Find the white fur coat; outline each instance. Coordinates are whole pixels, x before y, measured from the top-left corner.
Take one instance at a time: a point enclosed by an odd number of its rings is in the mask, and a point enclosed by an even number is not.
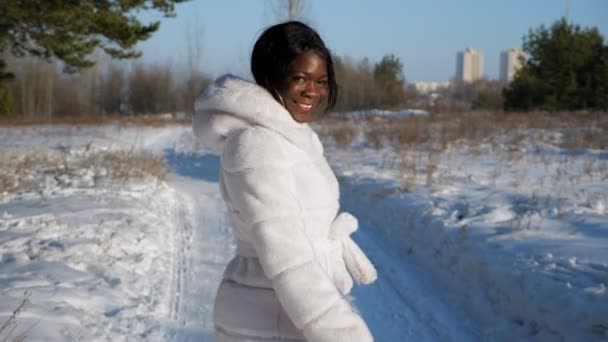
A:
[[[371,341],[372,337],[366,325],[344,297],[350,292],[353,278],[362,284],[375,281],[376,271],[349,236],[357,227],[357,220],[346,212],[338,215],[339,205],[338,183],[323,154],[323,148],[317,136],[309,126],[295,122],[288,112],[261,87],[227,74],[216,81],[196,101],[193,122],[194,134],[206,149],[221,155],[220,187],[234,230],[238,254],[227,267],[216,298],[215,311],[216,341],[242,341],[294,339],[313,341]]]

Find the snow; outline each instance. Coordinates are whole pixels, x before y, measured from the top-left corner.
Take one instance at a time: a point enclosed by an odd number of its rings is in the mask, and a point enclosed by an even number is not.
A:
[[[479,339],[596,340],[608,337],[608,297],[605,290],[608,279],[608,217],[603,205],[608,195],[606,151],[581,151],[575,153],[550,146],[538,146],[532,141],[526,141],[516,158],[503,160],[500,144],[487,153],[475,154],[458,146],[450,146],[438,156],[432,181],[428,181],[429,153],[423,150],[410,150],[405,154],[418,161],[416,174],[404,185],[398,163],[385,163],[386,158],[400,159],[394,152],[376,150],[354,138],[350,148],[341,150],[331,145],[327,153],[342,179],[342,206],[365,220],[367,231],[376,232],[383,244],[401,252],[402,260],[412,260],[432,274],[435,284],[446,284],[438,290],[448,294],[454,305],[465,310],[479,327],[476,331]],[[412,177],[411,172],[406,172],[405,177]]]
[[[420,109],[406,109],[394,111],[388,110],[372,109],[370,110],[349,112],[340,114],[346,117],[354,119],[375,118],[403,118],[411,116],[424,116],[429,114],[428,112]]]
[[[380,278],[373,286],[354,287],[354,301],[378,341],[497,340],[597,340],[608,339],[608,184],[605,177],[608,166],[608,152],[601,150],[568,151],[556,146],[563,137],[553,132],[529,132],[521,150],[510,150],[507,145],[480,146],[478,154],[454,144],[431,160],[424,150],[410,151],[421,172],[403,178],[397,154],[389,148],[374,149],[359,136],[348,149],[340,149],[330,140],[326,141],[326,153],[341,183],[343,208],[360,219],[360,228],[354,237],[378,268]],[[218,158],[199,149],[188,126],[145,127],[115,124],[103,126],[48,126],[0,127],[0,170],[5,191],[0,189],[0,327],[25,298],[26,302],[12,329],[0,330],[0,340],[25,335],[28,340],[77,341],[211,341],[213,300],[223,269],[235,251],[227,218],[218,187]],[[150,176],[117,178],[111,166],[97,164],[98,156],[119,151],[132,154],[146,153],[164,158],[170,173],[162,181]],[[437,164],[430,177],[425,169],[431,161]],[[531,138],[543,133],[544,139]]]

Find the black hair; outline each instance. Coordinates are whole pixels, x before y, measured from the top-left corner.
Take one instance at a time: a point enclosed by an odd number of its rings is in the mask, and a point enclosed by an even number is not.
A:
[[[297,56],[304,52],[311,51],[323,58],[327,66],[328,88],[327,104],[324,111],[324,115],[331,111],[336,105],[338,90],[331,53],[315,30],[300,21],[288,21],[268,28],[260,35],[253,48],[251,59],[251,70],[256,83],[269,91],[276,100],[280,102],[275,88],[285,80],[290,66]]]

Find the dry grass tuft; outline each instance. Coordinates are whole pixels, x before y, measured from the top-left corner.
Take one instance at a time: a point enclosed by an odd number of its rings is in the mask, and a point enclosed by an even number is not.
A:
[[[141,178],[149,176],[162,180],[165,178],[168,173],[163,157],[143,152],[135,153],[128,151],[117,151],[115,152],[106,152],[92,156],[88,159],[100,166],[105,167],[111,172],[109,174],[111,179],[124,181],[130,179],[137,178]]]
[[[15,335],[15,331],[19,325],[18,321],[19,317],[24,311],[26,306],[30,301],[31,292],[26,292],[23,299],[16,309],[14,310],[12,314],[5,322],[0,325],[0,341],[4,341],[19,342],[24,341],[28,332],[37,324],[34,324],[24,331],[17,335]]]
[[[163,157],[139,151],[86,151],[77,153],[50,151],[46,152],[38,151],[22,152],[24,151],[0,151],[0,194],[12,193],[20,191],[41,191],[41,188],[50,182],[59,186],[97,186],[100,182],[107,181],[123,183],[130,179],[151,177],[161,180],[165,178],[168,172]]]
[[[358,128],[355,122],[348,120],[341,120],[337,122],[331,119],[326,120],[332,124],[326,125],[322,125],[320,126],[323,131],[320,137],[326,141],[333,140],[340,149],[345,149],[349,147],[353,141],[357,134]]]

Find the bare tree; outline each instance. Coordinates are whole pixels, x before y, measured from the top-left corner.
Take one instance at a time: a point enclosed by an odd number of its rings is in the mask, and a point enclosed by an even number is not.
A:
[[[306,0],[274,0],[272,3],[272,8],[275,15],[276,19],[280,21],[287,20],[298,20],[303,21],[307,16],[310,7],[310,3]]]
[[[100,90],[101,76],[99,64],[93,66],[80,72],[76,78],[80,78],[80,82],[83,86],[79,88],[76,94],[84,110],[83,114],[89,116],[99,114],[100,96]]]
[[[79,73],[67,74],[63,74],[59,77],[57,85],[54,91],[55,96],[54,111],[54,116],[63,117],[73,117],[96,114],[94,111],[94,106],[93,102],[94,98],[94,92],[95,73],[86,71]]]
[[[101,108],[103,114],[115,114],[122,113],[122,108],[125,101],[126,82],[127,80],[123,68],[114,64],[111,64],[102,77],[102,81],[100,86],[101,90]]]
[[[129,81],[129,92],[128,97],[131,110],[136,114],[155,114],[171,112],[175,111],[175,94],[171,68],[169,65],[153,65],[147,67],[138,63],[134,67],[131,73]]]
[[[189,22],[186,29],[187,45],[187,54],[188,72],[192,73],[196,73],[200,72],[201,60],[202,60],[203,42],[204,29],[200,21],[194,28],[191,22]]]
[[[336,78],[339,86],[340,94],[336,108],[337,111],[365,110],[376,108],[379,103],[379,96],[380,92],[374,80],[373,67],[367,58],[357,61],[347,56],[342,57],[338,56],[333,56],[336,73]]]
[[[21,76],[12,83],[17,112],[22,114],[26,117],[33,118],[52,118],[54,101],[54,87],[57,77],[57,72],[55,64],[43,62],[29,58],[15,59],[9,61]]]
[[[193,111],[193,103],[200,92],[210,83],[210,79],[203,72],[201,66],[203,51],[203,39],[204,29],[200,24],[193,28],[189,23],[186,34],[187,40],[187,57],[188,67],[186,71],[185,80],[180,88],[181,98],[182,103],[178,104],[178,107],[189,113]]]

